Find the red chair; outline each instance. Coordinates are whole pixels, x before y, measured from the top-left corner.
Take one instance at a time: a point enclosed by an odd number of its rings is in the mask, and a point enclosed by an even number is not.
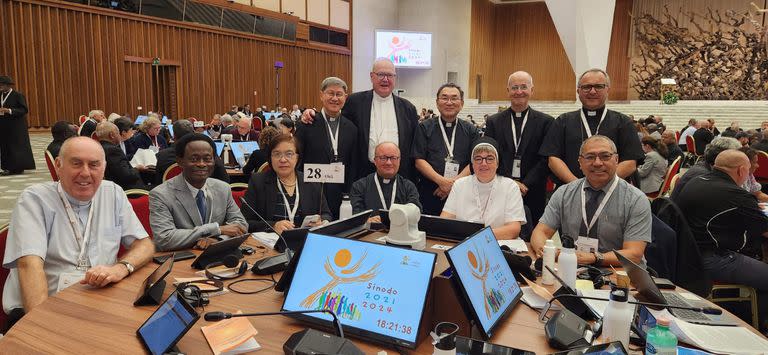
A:
[[[546,186],[546,192],[549,193],[553,192],[555,190],[555,186],[551,178],[547,177]]]
[[[682,164],[682,157],[677,157],[673,162],[668,168],[666,175],[659,190],[655,192],[649,193],[646,194],[648,198],[652,200],[667,193],[671,188],[673,177],[675,177],[678,173]]]
[[[681,132],[679,131],[675,131],[675,138],[676,136],[675,142],[679,142],[680,136],[681,136]]]
[[[130,189],[125,192],[132,206],[134,212],[141,222],[142,225],[152,239],[153,235],[149,220],[149,192],[145,190],[141,189]]]
[[[85,115],[80,115],[78,121],[79,121],[79,125],[81,125],[89,118]]]
[[[248,184],[244,183],[232,183],[231,185],[230,183],[233,198],[236,203],[238,207],[241,207],[241,202],[240,198],[244,196],[247,190],[248,186]]]
[[[53,181],[59,181],[59,179],[55,169],[54,160],[50,151],[46,150],[45,150],[44,154],[47,167],[51,176]]]
[[[758,167],[754,174],[756,180],[760,183],[768,183],[768,153],[762,151],[758,151],[757,158]]]
[[[0,227],[0,255],[4,255],[6,247],[6,243],[8,232],[9,223],[6,223]],[[0,266],[0,294],[2,294],[6,280],[10,271],[10,270]],[[2,310],[2,299],[0,299],[0,332],[6,329],[7,315]]]
[[[256,116],[254,116],[252,120],[252,127],[254,130],[259,131],[261,130],[263,126],[263,122],[262,122],[260,117]]]
[[[180,166],[179,167],[177,163],[174,163],[166,169],[166,170],[163,174],[163,182],[176,176],[180,174],[181,174],[182,170]]]
[[[91,138],[97,141],[99,141],[99,139],[95,131],[91,134]]]
[[[697,152],[694,138],[692,135],[688,135],[687,137],[686,135],[686,146],[687,152],[692,154],[697,157],[701,155]]]

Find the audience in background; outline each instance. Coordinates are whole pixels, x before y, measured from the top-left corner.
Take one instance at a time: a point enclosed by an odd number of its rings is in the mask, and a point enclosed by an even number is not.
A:
[[[292,118],[284,117],[283,118],[275,120],[277,126],[282,134],[293,135],[295,134],[296,130],[296,124]]]
[[[219,139],[219,137],[223,129],[223,126],[221,120],[221,115],[218,114],[214,114],[212,118],[207,130],[207,134],[212,138],[215,139]]]
[[[764,129],[759,133],[761,133],[760,140],[750,146],[754,149],[768,153],[768,129]]]
[[[263,128],[260,132],[258,143],[259,145],[259,149],[254,150],[250,155],[248,160],[242,170],[243,174],[250,176],[252,172],[258,169],[269,160],[266,153],[269,149],[268,145],[271,140],[278,135],[281,134],[279,130],[270,126]]]
[[[674,201],[676,201],[678,196],[688,182],[696,177],[704,175],[710,172],[713,165],[718,154],[727,149],[739,149],[742,145],[734,138],[721,136],[713,140],[704,152],[702,158],[682,175],[678,180],[671,194],[670,198]]]
[[[751,135],[746,132],[741,131],[735,134],[734,138],[736,139],[741,143],[742,147],[748,147],[750,144],[750,136]]]
[[[132,138],[135,133],[134,125],[130,118],[124,117],[120,117],[115,119],[113,123],[117,126],[119,132],[120,138],[120,142],[119,144],[120,148],[123,152],[127,156],[129,160],[132,158],[132,155],[129,156],[128,153],[136,150],[133,146]]]
[[[53,139],[53,141],[47,146],[46,150],[51,153],[53,159],[58,157],[60,149],[62,145],[67,139],[72,137],[77,136],[77,127],[66,121],[57,121],[52,127],[51,132]]]
[[[132,138],[134,151],[128,153],[132,155],[139,149],[148,149],[156,153],[168,146],[165,138],[160,135],[161,123],[160,119],[151,115],[141,123],[139,127],[139,134],[137,134]]]
[[[743,147],[739,150],[747,155],[750,163],[749,175],[745,182],[741,187],[748,192],[753,195],[757,198],[759,202],[768,202],[768,194],[763,193],[761,190],[762,187],[760,183],[757,182],[754,175],[755,171],[759,168],[758,157],[758,151],[752,148],[748,147]]]
[[[675,134],[672,130],[666,130],[662,135],[662,142],[667,148],[667,161],[670,166],[679,156],[682,160],[684,158],[684,154],[680,147],[677,143],[676,139]]]
[[[252,129],[252,119],[242,116],[241,116],[236,124],[236,129],[230,133],[233,135],[233,141],[258,141],[259,133]]]
[[[659,191],[667,172],[668,163],[666,159],[667,155],[667,146],[660,141],[649,135],[641,139],[642,148],[645,153],[645,158],[643,164],[639,166],[637,170],[640,180],[640,188],[645,194]]]
[[[157,186],[163,183],[164,175],[168,168],[175,163],[177,163],[175,148],[176,143],[172,143],[169,147],[159,151],[156,155],[157,162],[156,165],[156,173],[154,177],[154,185]],[[192,123],[189,120],[184,119],[173,122],[174,142],[178,142],[179,140],[187,135],[195,133]],[[214,169],[211,177],[229,183],[230,179],[222,160],[219,156],[214,157]]]
[[[125,154],[119,146],[121,138],[118,128],[114,123],[107,121],[102,121],[97,126],[95,133],[104,151],[106,164],[104,172],[104,179],[112,181],[121,187],[125,190],[136,189],[147,189],[141,177],[141,172],[154,172],[153,168],[140,165],[134,168]]]
[[[697,154],[702,154],[705,150],[707,145],[714,139],[714,135],[710,129],[710,123],[704,120],[700,122],[700,126],[693,135],[693,136]]]
[[[103,111],[99,110],[93,110],[88,113],[88,118],[80,127],[78,134],[81,136],[91,137],[94,132],[95,132],[97,124],[105,119],[105,115]]]
[[[678,145],[683,152],[688,152],[687,143],[687,137],[693,135],[699,127],[699,122],[694,119],[690,119],[687,126],[681,131],[680,137],[678,141]]]

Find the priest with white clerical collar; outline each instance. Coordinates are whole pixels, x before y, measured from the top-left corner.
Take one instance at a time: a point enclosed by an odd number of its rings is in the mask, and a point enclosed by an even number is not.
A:
[[[374,162],[377,171],[353,183],[350,193],[350,198],[354,214],[370,209],[376,211],[380,209],[389,209],[393,203],[400,204],[413,203],[421,209],[418,192],[414,183],[398,174],[400,163],[400,151],[397,145],[391,142],[382,142],[375,147]],[[368,220],[373,223],[381,223],[380,217],[376,215]]]

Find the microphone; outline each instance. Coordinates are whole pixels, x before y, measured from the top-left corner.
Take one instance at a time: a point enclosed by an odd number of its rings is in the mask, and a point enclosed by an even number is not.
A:
[[[236,314],[218,311],[214,312],[207,312],[204,316],[205,321],[218,321],[235,317],[245,317],[258,316],[277,315],[304,314],[313,313],[324,313],[332,315],[334,327],[336,331],[336,335],[341,338],[344,338],[342,326],[338,318],[334,312],[326,309],[320,310],[311,310],[289,311],[268,312]]]
[[[250,209],[268,228],[274,232],[285,245],[285,251],[282,253],[275,256],[264,258],[256,262],[252,268],[251,271],[259,275],[270,275],[284,270],[293,257],[294,253],[288,246],[287,241],[283,238],[281,234],[276,231],[243,197],[240,197],[240,201]]]
[[[205,321],[218,321],[235,317],[267,316],[268,315],[287,315],[317,313],[323,313],[330,314],[333,319],[333,323],[337,334],[336,336],[309,328],[302,330],[291,335],[283,346],[284,354],[340,354],[363,355],[364,353],[353,343],[344,337],[341,324],[335,313],[329,310],[324,309],[318,310],[281,311],[272,312],[236,314],[221,312],[209,312],[204,315]]]

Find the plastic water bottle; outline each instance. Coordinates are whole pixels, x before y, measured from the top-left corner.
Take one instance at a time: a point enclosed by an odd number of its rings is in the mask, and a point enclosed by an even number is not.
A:
[[[610,292],[610,300],[604,314],[602,329],[603,342],[607,343],[615,341],[621,341],[625,348],[629,349],[629,333],[634,311],[634,307],[628,303],[628,289],[616,288]]]
[[[345,194],[346,195],[343,195],[342,201],[339,212],[339,219],[344,219],[348,218],[352,216],[352,209],[351,202],[349,196]]]
[[[563,246],[558,260],[558,272],[561,278],[566,284],[574,290],[577,277],[577,257],[575,253],[575,246],[573,242],[573,239],[567,236],[562,236],[561,241]]]
[[[543,265],[549,267],[550,269],[555,270],[555,264],[556,248],[552,239],[548,239],[544,247],[543,260]],[[545,285],[554,285],[554,277],[547,268],[542,268],[542,283]]]
[[[670,321],[666,318],[660,317],[657,321],[656,326],[647,332],[645,355],[675,355],[678,341],[677,337],[672,332],[669,328]]]

